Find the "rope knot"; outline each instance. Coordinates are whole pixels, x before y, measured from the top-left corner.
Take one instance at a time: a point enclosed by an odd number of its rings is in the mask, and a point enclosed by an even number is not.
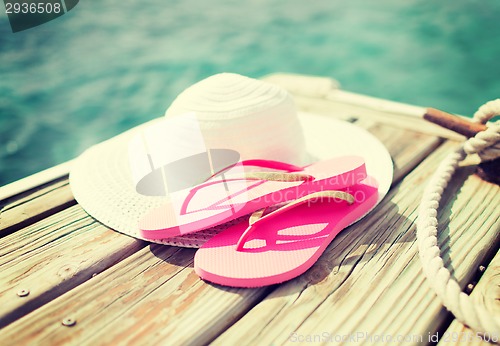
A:
[[[485,131],[481,131],[475,136],[467,140],[463,147],[466,154],[478,154],[482,162],[483,161],[490,161],[500,157],[500,121],[490,124]],[[479,108],[477,112],[473,115],[473,120],[484,124],[493,117],[500,114],[500,99],[496,99],[488,102]]]

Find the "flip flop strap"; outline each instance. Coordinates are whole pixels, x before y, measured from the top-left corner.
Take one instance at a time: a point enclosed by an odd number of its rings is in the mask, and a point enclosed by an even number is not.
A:
[[[331,200],[338,200],[345,201],[351,205],[355,201],[354,196],[343,191],[333,190],[328,190],[324,191],[321,191],[309,194],[291,202],[268,214],[264,215],[266,208],[257,211],[252,214],[249,220],[249,226],[240,237],[236,246],[236,250],[241,252],[250,234],[255,230],[255,226],[259,223],[272,218],[305,203],[315,203],[324,199]]]
[[[283,162],[271,160],[257,159],[252,159],[250,160],[245,160],[226,167],[215,173],[206,180],[207,181],[219,175],[224,175],[224,180],[231,179],[260,180],[283,182],[306,181],[315,179],[311,175],[300,173],[293,173],[296,172],[303,171],[304,167],[294,165]],[[237,166],[250,166],[285,171],[285,172],[250,172],[227,174],[223,173]],[[202,188],[203,184],[198,186]]]
[[[245,179],[246,180],[260,180],[282,182],[309,181],[315,179],[312,175],[300,173],[274,172],[249,172],[241,174],[238,173],[225,175],[226,178],[237,180]]]
[[[311,181],[315,178],[311,175],[300,173],[294,173],[292,172],[302,171],[303,167],[293,165],[282,162],[270,160],[260,160],[246,160],[236,164],[227,167],[211,176],[210,179],[218,175],[223,175],[225,179],[217,181],[209,181],[199,185],[190,190],[189,194],[185,198],[181,207],[181,213],[186,214],[188,206],[196,192],[205,187],[216,184],[225,183],[229,181],[248,180],[258,180],[263,182],[267,181],[284,182]],[[291,172],[250,172],[230,174],[224,175],[225,170],[226,171],[238,165],[249,166],[293,171]],[[209,208],[216,206],[247,191],[249,189],[243,189],[243,190],[230,196],[224,198],[208,207]],[[250,189],[256,185],[249,187]]]
[[[228,166],[215,173],[206,180],[208,180],[216,176],[221,174],[230,169],[236,166],[251,166],[271,169],[285,171],[290,172],[294,172],[303,171],[304,167],[302,167],[287,163],[279,161],[272,160],[258,159],[252,159],[248,160],[244,160]]]

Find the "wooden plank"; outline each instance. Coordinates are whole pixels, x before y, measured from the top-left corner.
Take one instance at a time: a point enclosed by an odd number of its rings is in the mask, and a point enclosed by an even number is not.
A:
[[[218,338],[213,344],[278,344],[315,338],[334,343],[344,336],[353,337],[360,343],[382,342],[381,337],[405,338],[405,343],[418,344],[440,328],[447,315],[422,274],[415,241],[415,221],[419,201],[426,182],[436,167],[455,145],[447,142],[433,153],[398,185],[372,214],[337,237],[313,268],[303,275],[279,287]],[[464,166],[454,179],[454,184],[445,194],[440,214],[440,242],[445,262],[462,285],[467,283],[473,270],[487,251],[492,249],[498,241],[500,187],[481,181],[477,176],[471,175],[472,168]]]
[[[298,107],[308,112],[319,114],[330,114],[333,109],[337,117],[342,119],[357,118],[367,118],[387,125],[391,125],[402,129],[413,130],[418,129],[419,132],[433,136],[437,136],[448,139],[463,141],[464,137],[446,129],[440,127],[421,118],[410,115],[404,115],[396,113],[391,114],[386,112],[346,103],[343,103],[340,95],[334,98],[329,96],[329,99],[318,99],[310,97],[298,95],[294,95],[294,99]],[[342,93],[342,91],[335,91],[335,93]]]
[[[500,320],[500,250],[489,265],[470,295],[472,300],[477,304],[485,307],[490,314]],[[439,340],[438,346],[445,345],[468,345],[487,346],[492,344],[486,341],[500,342],[500,335],[488,334],[490,335],[484,335],[484,339],[474,331],[455,319],[451,324],[447,330],[435,339]]]
[[[69,174],[70,169],[72,164],[72,160],[52,167],[16,181],[6,185],[0,187],[0,201],[2,201],[18,194],[23,193],[31,189],[35,189],[39,186],[48,182],[56,180]]]
[[[251,290],[243,289],[218,288],[202,282],[192,270],[193,249],[183,249],[155,244],[139,251],[115,266],[3,329],[0,335],[0,343],[44,343],[59,344],[63,343],[82,344],[127,344],[134,343],[149,344],[164,343],[167,339],[169,344],[185,343],[198,344],[205,343],[216,336],[227,322],[242,314],[267,293],[267,288]],[[76,320],[76,325],[70,329],[61,324],[62,320],[70,317]]]
[[[8,199],[1,202],[0,207],[0,237],[4,236],[23,227],[30,225],[70,206],[76,204],[70,188],[68,178],[65,177],[31,190],[27,192]]]
[[[381,124],[365,118],[356,120],[355,124],[365,128],[379,139],[385,145],[393,160],[394,168],[394,183],[398,182],[440,145],[444,142],[442,139],[417,132],[409,130],[399,129],[390,125]]]
[[[114,232],[97,222],[89,216],[78,206],[74,206],[49,217],[31,226],[4,237],[0,245],[0,327],[5,325],[33,310],[92,277],[92,275],[101,272],[143,247],[147,243]],[[29,295],[25,297],[16,296],[22,290],[29,290]]]
[[[191,267],[193,250],[181,250],[176,256],[182,259],[177,271],[172,272],[170,265],[179,265],[179,261],[165,263],[156,257],[166,258],[172,255],[168,247],[152,246],[151,251],[154,256],[146,250],[140,251],[97,277],[99,281],[91,280],[85,283],[15,322],[4,330],[5,338],[38,342],[50,337],[57,341],[78,343],[84,340],[91,340],[102,343],[120,340],[124,342],[143,342],[152,343],[167,340],[173,343],[206,343],[216,337],[230,325],[264,297],[273,288],[264,288],[252,290],[235,290],[206,284],[199,280]],[[387,142],[400,173],[395,176],[403,176],[403,172],[412,170],[420,161],[410,158],[411,154],[418,158],[440,144],[435,138],[406,131],[396,136],[396,140],[388,141],[394,131],[391,127],[379,126],[367,120],[362,120],[358,125],[369,128],[383,141]],[[72,311],[78,315],[77,329],[68,330],[61,327],[60,320]],[[95,325],[97,320],[90,316],[99,316],[99,324]],[[122,287],[122,291],[115,291],[115,287]],[[144,275],[150,279],[144,284]],[[152,317],[145,320],[143,316]],[[33,324],[35,320],[41,323]]]
[[[417,106],[359,94],[346,91],[340,89],[340,83],[336,80],[327,77],[306,75],[282,73],[275,73],[263,77],[264,80],[279,85],[287,90],[291,93],[298,96],[305,96],[320,99],[327,99],[338,103],[347,104],[378,111],[392,117],[395,115],[405,115],[415,117],[420,117],[425,113],[425,108]]]
[[[392,125],[402,129],[413,130],[417,128],[419,132],[438,137],[462,141],[464,137],[452,131],[440,127],[426,121],[422,118],[426,108],[382,99],[340,90],[338,82],[324,77],[318,77],[277,73],[263,77],[265,80],[280,85],[292,93],[297,106],[304,111],[319,114],[328,114],[344,120],[355,118],[367,119],[388,125]]]

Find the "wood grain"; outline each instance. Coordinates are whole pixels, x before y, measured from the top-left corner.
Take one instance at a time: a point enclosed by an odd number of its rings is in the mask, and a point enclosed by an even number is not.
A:
[[[49,183],[52,183],[62,178],[67,177],[72,166],[73,160],[71,160],[49,168],[39,172],[18,180],[6,185],[0,187],[0,202],[6,200],[19,194],[24,194],[27,190],[38,189],[42,185]]]
[[[487,130],[487,126],[483,124],[470,121],[453,115],[434,108],[428,108],[424,115],[424,119],[430,121],[443,127],[451,130],[469,138],[476,136],[479,132]]]
[[[394,175],[393,179],[394,183],[398,182],[413,169],[444,141],[440,138],[409,130],[404,130],[398,129],[390,125],[381,124],[367,119],[359,119],[354,123],[365,128],[376,137],[385,145],[393,160],[394,168]]]
[[[500,320],[500,251],[496,255],[489,265],[470,295],[475,303],[486,308],[493,318]],[[451,324],[447,330],[440,334],[438,346],[447,345],[476,345],[487,346],[492,344],[486,341],[500,342],[500,335],[489,334],[484,335],[484,339],[474,331],[455,319]]]
[[[159,245],[155,244],[141,250],[104,272],[5,328],[0,335],[0,342],[54,343],[95,344],[119,344],[134,343],[149,344],[166,343],[170,344],[185,343],[201,344],[215,337],[223,327],[236,317],[244,313],[267,293],[268,288],[251,290],[241,289],[220,288],[201,282],[192,269],[194,250]],[[77,321],[76,326],[69,328],[61,325],[61,321],[69,316]]]
[[[325,98],[321,99],[300,95],[294,95],[295,102],[299,108],[305,111],[318,114],[329,114],[334,110],[336,117],[342,119],[349,119],[353,118],[362,119],[366,118],[379,123],[394,126],[401,129],[412,130],[418,129],[419,133],[460,141],[464,140],[464,137],[452,131],[426,121],[423,118],[395,113],[389,113],[383,110],[368,108],[353,104],[345,103],[341,101],[341,95],[337,96],[332,96],[337,93],[342,93],[342,91],[334,91]]]
[[[307,337],[326,336],[328,341],[344,335],[365,335],[357,341],[361,344],[370,344],[369,340],[364,333],[374,336],[388,335],[409,338],[405,344],[419,344],[420,336],[424,342],[427,335],[436,331],[446,319],[447,315],[422,274],[415,241],[415,218],[422,191],[434,168],[455,145],[447,143],[434,152],[391,191],[385,202],[366,218],[337,237],[313,268],[303,275],[279,287],[216,340],[213,344],[282,344]],[[446,192],[439,217],[440,223],[440,242],[445,262],[462,285],[467,283],[473,270],[484,255],[498,241],[499,213],[500,191],[498,186],[485,183],[475,176],[470,175],[472,169],[462,168],[455,179],[453,187]]]
[[[4,326],[92,277],[92,275],[101,272],[143,247],[146,243],[117,233],[108,229],[88,216],[79,206],[74,206],[53,215],[35,224],[3,238],[0,244],[0,327]],[[25,297],[16,296],[20,290],[29,290],[29,295]]]
[[[68,178],[64,177],[53,182],[47,185],[43,185],[37,188],[32,189],[25,193],[12,197],[0,202],[0,237],[4,236],[17,230],[30,225],[70,206],[76,204],[69,185]]]
[[[322,77],[274,73],[263,78],[288,90],[293,96],[298,108],[305,112],[309,112],[317,114],[326,114],[343,120],[358,119],[365,119],[388,125],[392,125],[399,129],[414,130],[418,128],[418,132],[433,136],[462,141],[464,137],[452,131],[428,122],[423,119],[426,108],[377,98],[340,90],[338,82],[329,78]]]

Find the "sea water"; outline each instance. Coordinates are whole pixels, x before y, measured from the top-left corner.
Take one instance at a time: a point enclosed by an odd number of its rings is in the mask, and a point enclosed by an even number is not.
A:
[[[339,80],[343,89],[392,100],[439,108],[470,116],[482,103],[500,96],[500,0],[457,0],[453,1],[413,0],[344,1],[226,0],[140,1],[82,0],[74,9],[58,19],[22,32],[12,33],[3,7],[0,16],[0,186],[75,157],[88,147],[145,121],[162,115],[177,94],[190,85],[210,75],[226,71],[256,77],[275,72],[286,72],[326,76]]]

